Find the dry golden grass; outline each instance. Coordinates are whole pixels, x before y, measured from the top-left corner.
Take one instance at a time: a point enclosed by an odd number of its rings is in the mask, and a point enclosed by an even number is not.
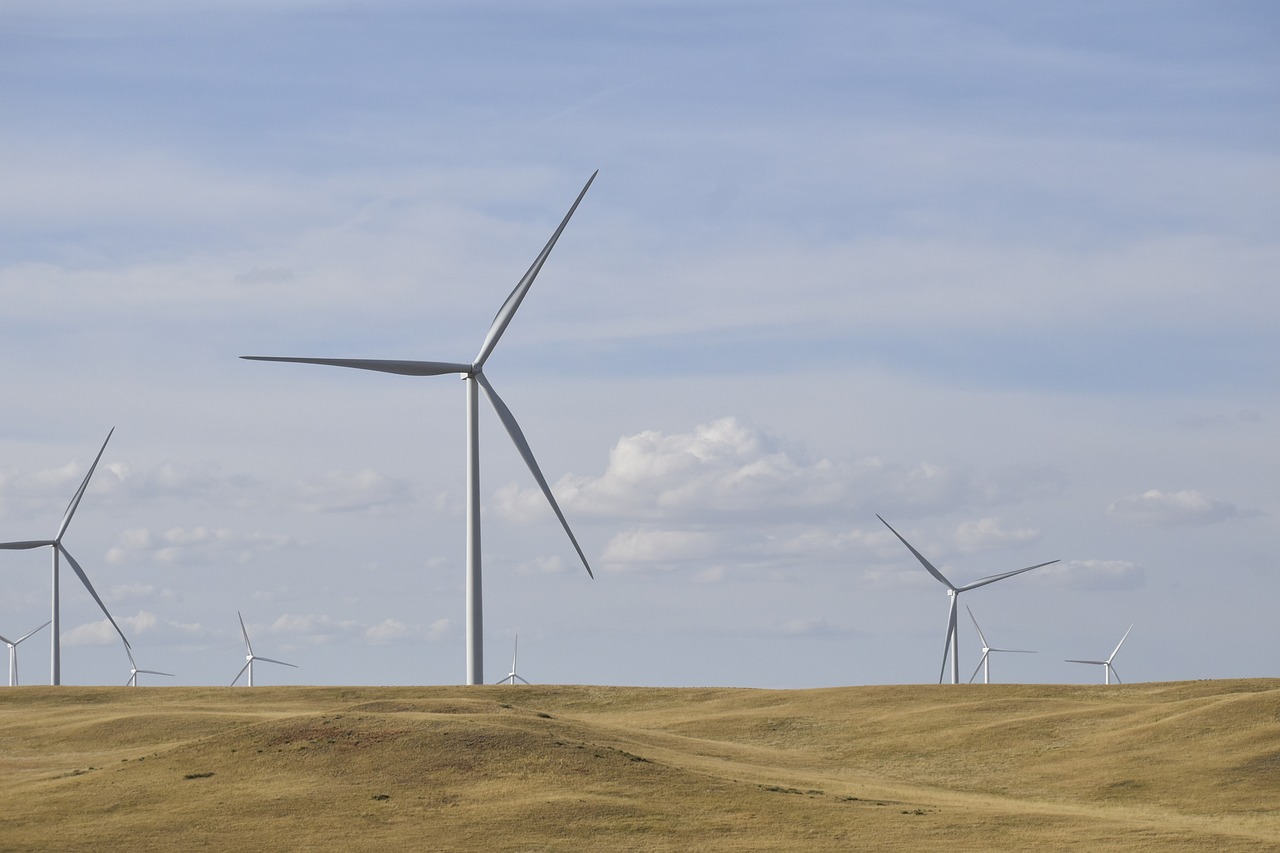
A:
[[[0,691],[0,850],[655,850],[1280,850],[1280,679],[1111,686],[892,686],[793,691],[579,687],[283,688],[18,688]]]

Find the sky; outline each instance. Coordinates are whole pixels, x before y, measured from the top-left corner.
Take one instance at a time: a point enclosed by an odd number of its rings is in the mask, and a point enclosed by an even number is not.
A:
[[[793,688],[937,681],[949,607],[945,590],[876,517],[879,513],[956,584],[1050,560],[1061,562],[962,595],[993,646],[1037,651],[992,658],[993,681],[1095,683],[1102,671],[1063,660],[1104,658],[1134,625],[1114,664],[1124,682],[1277,676],[1280,482],[1280,13],[1272,3],[762,2],[523,2],[2,0],[0,17],[0,541],[49,538],[111,428],[115,431],[64,540],[131,641],[145,684],[226,685],[244,662],[238,610],[259,653],[299,666],[256,668],[262,684],[452,685],[464,681],[464,389],[455,376],[415,377],[238,359],[250,355],[470,361],[500,306],[595,169],[597,177],[484,370],[517,418],[596,574],[590,579],[491,409],[481,408],[485,678],[505,676],[518,635],[520,675],[536,683]],[[62,570],[63,683],[125,684],[130,667],[120,642],[73,573]],[[50,619],[50,551],[0,551],[0,634],[13,639]],[[48,683],[49,629],[18,646],[22,683]],[[977,667],[982,643],[960,608],[961,677]]]

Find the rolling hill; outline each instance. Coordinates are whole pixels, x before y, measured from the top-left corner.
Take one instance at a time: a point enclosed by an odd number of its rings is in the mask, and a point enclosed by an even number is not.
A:
[[[878,686],[786,691],[569,686],[497,687],[136,688],[22,687],[0,691],[0,850],[672,850],[1280,850],[1280,680],[1229,680],[1110,686],[1010,685]]]

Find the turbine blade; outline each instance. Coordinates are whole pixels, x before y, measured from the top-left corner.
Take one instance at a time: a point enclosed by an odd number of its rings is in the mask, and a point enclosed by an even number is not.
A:
[[[157,671],[147,670],[139,670],[136,672],[143,674],[153,674],[162,676],[175,677],[175,675],[170,673]]]
[[[117,631],[127,649],[132,647],[120,628],[105,606],[83,570],[71,554],[59,544],[57,547],[66,558],[74,571],[112,625]]]
[[[518,679],[525,684],[531,686],[530,682],[523,677],[518,675],[514,675],[514,678]]]
[[[598,169],[587,181],[557,229],[498,311],[475,360],[477,366],[482,367],[498,342],[566,226],[597,175]]]
[[[135,686],[136,682],[136,673],[131,673],[131,676],[127,680],[124,685],[125,687]]]
[[[247,661],[242,668],[233,679],[229,686],[234,686],[239,679],[245,672],[249,667],[251,661]]]
[[[989,652],[984,652],[984,653],[978,664],[970,678],[968,683],[973,683],[974,680],[979,671],[982,669],[983,663],[987,661]]]
[[[46,621],[46,623],[24,635],[12,643],[15,646],[42,630],[46,627],[51,624],[51,621]]]
[[[958,589],[952,583],[886,521],[882,517],[877,514],[877,518],[883,522],[894,534],[911,552],[929,572],[931,574],[950,589],[954,590]]]
[[[21,541],[0,543],[0,550],[29,550],[41,547],[52,546],[56,545],[55,540],[33,540],[31,541]]]
[[[114,431],[114,426],[110,431],[89,470],[76,493],[69,504],[57,533],[54,537],[55,541],[60,541],[83,496],[89,482],[97,466]]]
[[[295,668],[299,668],[298,665],[259,656],[255,656],[253,660],[259,661],[263,661]]]
[[[499,417],[560,522],[588,573],[593,578],[593,573],[583,551],[579,545],[549,487],[520,428],[511,412],[495,391],[482,372],[478,372],[473,375],[479,383]]]
[[[242,629],[242,634],[245,641],[248,653],[252,657],[253,654],[251,645],[242,616],[238,610],[237,613]]]
[[[244,360],[312,364],[336,366],[413,376],[429,376],[456,373],[471,373],[473,368],[470,364],[424,361],[365,359],[275,357],[253,356],[240,356]]]
[[[1100,665],[1107,665],[1106,661],[1091,660],[1069,659],[1065,659],[1066,662],[1073,662],[1085,664]]]
[[[991,583],[1045,566],[1059,562],[1059,560],[1053,560],[1016,570],[984,578],[967,585],[960,587],[958,591],[966,591],[980,587]]]
[[[1134,626],[1132,623],[1120,642],[1115,648],[1107,660],[1109,664],[1121,647]]]
[[[1106,664],[1106,665],[1115,679],[1118,684],[1123,683],[1114,667],[1110,663]]]
[[[16,641],[18,642],[13,642],[4,637],[5,636],[0,635],[0,641],[10,646],[15,646],[22,640]]]
[[[985,638],[981,629],[976,620],[976,618],[973,614],[970,608],[966,604],[966,608],[980,637],[982,643],[984,647],[988,647],[989,645]]]

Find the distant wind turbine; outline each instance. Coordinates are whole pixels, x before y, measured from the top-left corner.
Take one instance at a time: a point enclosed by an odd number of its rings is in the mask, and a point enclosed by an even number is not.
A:
[[[590,177],[556,230],[498,311],[476,357],[469,363],[366,359],[241,356],[252,360],[328,365],[414,376],[460,374],[466,385],[467,471],[466,549],[466,651],[467,685],[483,684],[483,655],[479,452],[478,389],[483,390],[568,536],[589,575],[594,577],[589,564],[553,495],[515,418],[484,375],[483,368],[576,209],[599,171]]]
[[[0,641],[4,642],[8,647],[9,651],[9,687],[18,686],[17,655],[16,646],[50,624],[49,621],[15,640],[10,640],[0,635]]]
[[[137,668],[136,663],[130,650],[126,648],[130,663],[130,669],[131,675],[125,686],[132,687],[138,687],[138,681],[137,676],[140,674],[151,674],[171,677],[175,677],[172,673],[141,669]]]
[[[74,571],[107,618],[119,634],[126,647],[130,647],[128,641],[98,595],[81,567],[62,543],[62,539],[92,476],[114,431],[114,428],[109,433],[92,465],[68,506],[55,536],[48,540],[21,541],[0,543],[0,550],[29,550],[42,547],[52,547],[52,596],[51,685],[60,685],[60,632],[59,583],[59,555],[64,555]]]
[[[989,660],[991,652],[1012,653],[1037,653],[1029,650],[1019,650],[990,647],[970,608],[966,604],[966,609],[969,614],[982,643],[983,654],[978,666],[969,680],[971,684],[980,670],[984,673],[984,684],[989,684]]]
[[[1095,665],[1101,665],[1104,669],[1104,684],[1110,684],[1110,679],[1113,674],[1117,684],[1122,683],[1112,664],[1114,658],[1127,638],[1134,626],[1132,623],[1124,635],[1111,654],[1104,660],[1088,660],[1066,659],[1066,662],[1072,662]]]
[[[246,662],[229,686],[234,686],[242,674],[248,671],[247,684],[248,688],[253,686],[253,665],[255,661],[262,661],[297,668],[297,665],[277,660],[255,655],[252,648],[242,616],[238,610],[237,613],[242,629],[242,634],[246,644]]]
[[[516,635],[513,647],[513,658],[511,670],[509,674],[495,684],[506,684],[515,685],[517,680],[527,685],[531,683],[518,674],[516,664],[518,652],[518,635]]]
[[[905,545],[931,575],[946,586],[950,602],[947,634],[944,646],[944,657],[939,683],[942,683],[947,667],[948,655],[950,658],[951,683],[959,684],[957,613],[958,597],[961,593],[1038,568],[1058,562],[1055,560],[984,578],[963,586],[956,586],[951,582],[885,520],[877,514],[877,518]]]

